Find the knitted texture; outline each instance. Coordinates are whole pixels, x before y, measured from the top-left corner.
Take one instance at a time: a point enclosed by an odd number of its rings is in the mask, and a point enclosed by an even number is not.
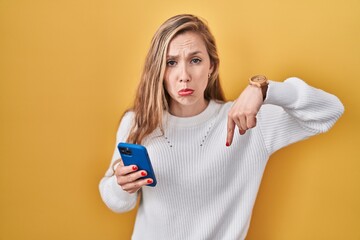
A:
[[[283,82],[270,82],[266,99],[257,116],[257,127],[247,131],[245,135],[235,134],[231,147],[225,147],[227,130],[227,114],[233,102],[221,103],[211,101],[206,109],[197,116],[185,118],[176,117],[166,113],[164,117],[164,135],[157,129],[145,139],[143,144],[147,148],[158,182],[156,187],[143,187],[132,239],[166,240],[171,239],[187,240],[212,239],[245,239],[249,227],[252,211],[265,167],[270,155],[278,149],[316,134],[329,130],[344,111],[342,104],[335,96],[310,86],[298,78],[290,78]],[[124,212],[135,208],[138,193],[132,194],[123,191],[117,183],[110,166],[99,186],[102,199],[109,208],[116,212]],[[121,141],[126,141],[134,114],[129,112],[123,117],[118,131],[116,144]],[[116,147],[112,162],[121,157]]]

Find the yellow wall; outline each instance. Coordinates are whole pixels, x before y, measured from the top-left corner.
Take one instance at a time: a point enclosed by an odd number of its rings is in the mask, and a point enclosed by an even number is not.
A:
[[[265,73],[270,79],[279,80],[292,76],[298,76],[315,86],[336,94],[345,103],[346,113],[330,132],[281,150],[272,157],[266,170],[256,204],[248,239],[300,239],[360,239],[360,156],[359,151],[360,91],[360,2],[356,0],[339,1],[312,0],[234,1],[159,1],[81,0],[22,0],[2,0],[0,4],[0,108],[0,240],[37,239],[95,239],[130,239],[135,211],[120,215],[110,212],[100,200],[97,186],[109,163],[113,150],[115,133],[121,114],[131,103],[147,48],[154,31],[166,18],[179,13],[194,13],[207,19],[217,39],[221,60],[221,76],[227,98],[234,99],[247,84],[247,77],[257,73]]]

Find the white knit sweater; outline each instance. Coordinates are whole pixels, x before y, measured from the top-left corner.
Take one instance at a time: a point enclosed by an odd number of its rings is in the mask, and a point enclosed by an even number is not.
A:
[[[254,204],[266,164],[270,155],[277,150],[292,143],[329,130],[345,110],[337,97],[318,89],[311,87],[298,78],[290,78],[282,83],[271,81],[268,88],[267,97],[257,116],[257,126],[243,135],[235,134],[231,147],[225,147],[227,130],[227,114],[233,103],[229,102],[224,104],[211,101],[206,109],[197,116],[186,118],[175,117],[167,113],[164,120],[164,135],[156,129],[143,143],[148,150],[158,182],[156,187],[143,187],[140,205],[138,210],[132,240],[191,240],[214,239],[218,240],[245,239],[248,229]],[[124,212],[133,209],[136,204],[137,194],[128,194],[117,184],[111,166],[100,183],[100,193],[105,204],[115,212]],[[126,140],[134,113],[130,112],[123,117],[117,135],[116,143]],[[116,147],[112,162],[120,157]]]

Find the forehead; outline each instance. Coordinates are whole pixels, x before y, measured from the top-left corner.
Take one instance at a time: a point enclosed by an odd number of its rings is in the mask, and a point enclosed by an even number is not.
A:
[[[169,55],[178,54],[180,50],[181,51],[189,51],[193,52],[194,51],[198,51],[207,52],[205,43],[201,35],[193,31],[186,31],[186,32],[176,35],[170,42],[168,48],[168,53]]]

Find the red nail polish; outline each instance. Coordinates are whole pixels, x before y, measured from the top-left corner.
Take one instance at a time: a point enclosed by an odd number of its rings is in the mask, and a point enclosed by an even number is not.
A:
[[[137,166],[133,166],[132,168],[134,171],[138,169],[138,167]]]
[[[230,143],[228,142],[226,142],[226,146],[229,147],[230,145]]]
[[[145,172],[141,172],[142,177],[143,176],[146,176],[147,174]]]
[[[147,183],[151,184],[153,182],[152,179],[148,179],[147,182]]]

